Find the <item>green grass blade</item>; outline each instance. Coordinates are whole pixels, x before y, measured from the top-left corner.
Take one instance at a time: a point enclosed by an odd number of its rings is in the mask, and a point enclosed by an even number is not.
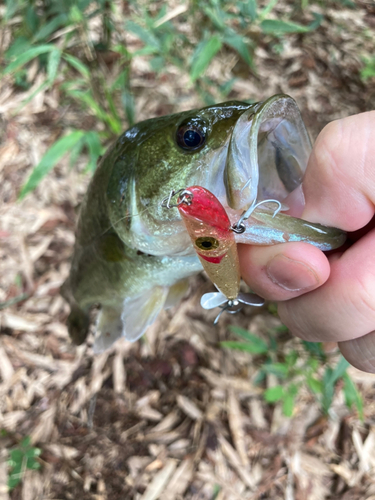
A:
[[[20,6],[20,2],[16,0],[6,0],[6,8],[4,16],[5,21],[9,21],[15,14],[16,13],[19,6]]]
[[[29,50],[31,46],[30,44],[30,40],[27,38],[23,36],[17,36],[6,51],[5,54],[5,61],[10,61],[21,54],[22,54]]]
[[[327,413],[332,403],[335,391],[335,385],[338,379],[343,378],[347,369],[350,365],[345,359],[346,358],[341,357],[335,368],[327,367],[323,376],[322,391],[322,406],[325,413]]]
[[[317,13],[312,13],[314,17],[314,21],[311,22],[308,27],[309,27],[310,31],[312,31],[318,28],[321,24],[324,18],[325,17],[321,14]]]
[[[241,12],[243,16],[248,17],[254,22],[257,18],[257,1],[255,0],[248,0],[243,2],[242,1],[239,5],[240,11]]]
[[[311,375],[308,375],[306,380],[307,384],[311,391],[315,394],[321,394],[323,391],[322,382],[316,378]]]
[[[237,350],[254,354],[264,354],[264,350],[260,347],[255,344],[247,343],[248,342],[228,341],[222,341],[224,342],[220,342],[221,347],[229,348],[230,349]]]
[[[288,366],[282,363],[268,363],[270,364],[265,364],[264,363],[263,368],[266,373],[272,374],[279,378],[284,378],[287,376],[288,372]]]
[[[314,342],[302,341],[303,346],[306,351],[319,359],[324,360],[326,359],[326,355],[322,347],[322,345],[323,344]]]
[[[214,36],[210,38],[210,39],[199,44],[193,56],[191,68],[190,73],[190,77],[193,82],[202,75],[209,65],[215,56],[222,46],[222,42],[218,36]]]
[[[121,98],[124,109],[129,126],[133,126],[135,122],[135,103],[133,95],[127,90],[126,90],[121,94]]]
[[[69,167],[72,168],[76,163],[80,154],[81,154],[82,150],[86,144],[83,136],[72,148],[70,151],[69,162]]]
[[[146,46],[155,51],[161,52],[161,46],[160,42],[150,31],[143,28],[143,27],[132,21],[128,21],[125,25],[125,28],[137,36],[143,41]]]
[[[270,14],[273,9],[277,4],[279,0],[270,0],[270,2],[263,8],[259,14],[259,19],[264,19]]]
[[[355,407],[356,406],[359,416],[362,421],[364,420],[363,404],[363,400],[361,395],[358,391],[355,385],[349,375],[346,372],[343,377],[344,383],[343,391],[344,393],[346,404],[350,409],[354,403]]]
[[[63,54],[63,57],[67,62],[69,64],[80,73],[85,79],[89,79],[90,77],[90,72],[86,65],[83,63],[77,58],[69,54]]]
[[[36,57],[42,54],[50,52],[56,50],[54,45],[44,44],[46,45],[42,45],[28,49],[27,51],[21,54],[5,68],[3,74],[5,75],[10,73],[18,69]]]
[[[237,51],[237,52],[241,57],[248,65],[249,67],[253,67],[253,63],[252,59],[250,55],[249,48],[241,35],[237,34],[231,34],[224,37],[224,43],[230,46]]]
[[[226,16],[224,11],[219,8],[214,9],[205,5],[203,5],[203,9],[205,14],[209,17],[211,21],[216,28],[220,30],[225,30],[226,24],[225,25],[226,20]]]
[[[109,110],[109,114],[120,126],[121,128],[121,119],[118,113],[117,108],[117,102],[116,105],[113,99],[112,94],[109,89],[105,89],[105,96],[107,101],[107,105]]]
[[[62,53],[60,49],[56,49],[52,51],[51,51],[48,58],[47,72],[48,80],[49,84],[52,84],[56,78],[57,72],[61,58]]]
[[[262,30],[265,34],[275,35],[279,35],[295,33],[305,33],[311,31],[311,27],[298,24],[291,21],[288,21],[269,19],[261,21],[260,26]]]
[[[44,176],[47,175],[61,158],[74,147],[77,142],[81,139],[85,132],[80,130],[77,130],[63,137],[53,144],[43,157],[38,165],[33,170],[29,178],[21,190],[19,195],[19,199],[24,198],[26,194],[36,188]]]
[[[95,99],[89,91],[83,91],[74,89],[70,90],[67,89],[67,93],[77,99],[82,103],[86,104],[87,106],[93,113],[97,118],[108,124],[111,130],[114,134],[118,134],[121,132],[122,126],[120,121],[106,112]]]
[[[88,147],[90,160],[87,169],[91,171],[95,170],[97,165],[97,161],[99,157],[102,153],[102,147],[99,135],[96,131],[90,131],[85,134],[83,138]]]
[[[350,364],[345,358],[341,356],[341,358],[332,372],[332,383],[336,383],[336,382],[339,378],[343,377],[347,369],[350,365]]]
[[[334,384],[332,381],[332,375],[333,371],[331,367],[327,366],[325,370],[323,377],[322,384],[322,405],[323,411],[327,414],[332,402],[334,395]]]
[[[63,26],[68,22],[68,16],[65,14],[59,14],[50,21],[42,25],[39,31],[34,35],[33,39],[33,43],[41,41],[48,37],[58,29]]]
[[[262,339],[242,328],[235,326],[230,326],[229,329],[234,333],[245,340],[249,343],[253,345],[258,349],[258,353],[266,353],[269,351],[269,347],[267,343]]]

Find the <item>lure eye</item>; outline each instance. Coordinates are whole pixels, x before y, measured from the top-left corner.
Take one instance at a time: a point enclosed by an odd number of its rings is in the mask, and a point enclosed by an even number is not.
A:
[[[198,248],[202,250],[211,250],[215,249],[219,247],[219,241],[216,239],[212,237],[200,237],[195,240],[195,243]]]
[[[206,127],[204,123],[200,120],[196,119],[190,119],[187,123],[183,123],[179,126],[177,130],[176,141],[179,147],[187,151],[193,151],[198,149],[205,143],[206,137]]]

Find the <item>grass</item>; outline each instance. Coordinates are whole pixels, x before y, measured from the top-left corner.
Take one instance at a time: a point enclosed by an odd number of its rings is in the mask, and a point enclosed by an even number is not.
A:
[[[95,130],[69,130],[55,142],[36,166],[19,193],[21,198],[34,189],[65,154],[70,154],[74,161],[83,151],[88,152],[88,170],[94,170],[97,158],[102,154],[103,148],[124,129],[124,122],[130,126],[136,121],[134,95],[130,85],[132,66],[138,57],[146,55],[151,71],[160,76],[176,68],[183,74],[187,74],[194,89],[208,105],[227,98],[236,76],[221,85],[206,73],[214,60],[231,53],[240,59],[245,67],[256,75],[254,52],[262,36],[276,43],[294,34],[303,35],[318,28],[323,16],[316,14],[311,22],[303,24],[295,21],[296,14],[278,16],[276,0],[263,3],[252,0],[238,2],[219,0],[193,0],[170,11],[167,1],[155,2],[151,8],[148,2],[129,2],[124,16],[122,3],[103,0],[70,0],[65,2],[26,0],[7,0],[1,29],[11,37],[8,47],[0,44],[1,77],[10,79],[13,85],[22,90],[34,88],[36,76],[43,75],[42,81],[24,101],[22,107],[44,90],[58,89],[63,104],[77,106],[97,120]],[[137,37],[139,48],[130,52],[127,48],[128,36]],[[39,70],[31,78],[29,68],[36,63]],[[186,32],[186,25],[195,27],[191,32]]]
[[[233,326],[229,328],[234,334],[242,339],[241,341],[227,341],[221,342],[221,347],[246,352],[259,359],[250,361],[259,364],[259,369],[255,380],[257,384],[262,385],[269,374],[278,382],[264,390],[263,397],[267,403],[281,403],[285,415],[291,417],[294,411],[296,396],[303,390],[307,390],[316,397],[324,415],[329,413],[335,393],[338,388],[343,391],[347,407],[351,409],[355,407],[361,420],[363,420],[363,400],[347,372],[349,364],[341,355],[333,361],[324,351],[321,344],[302,341],[300,350],[294,349],[290,350],[282,356],[279,353],[277,334],[284,333],[288,330],[284,327],[275,332],[270,332],[268,342],[261,338],[239,327]]]

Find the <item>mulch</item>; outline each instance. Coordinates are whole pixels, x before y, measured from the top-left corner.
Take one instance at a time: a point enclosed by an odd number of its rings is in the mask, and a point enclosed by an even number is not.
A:
[[[223,316],[218,326],[213,326],[214,313],[201,310],[198,298],[212,287],[202,275],[191,280],[188,296],[175,308],[162,313],[143,339],[133,345],[120,340],[110,351],[94,356],[91,336],[86,344],[77,348],[70,343],[65,322],[69,311],[58,290],[68,274],[74,238],[75,211],[88,185],[84,154],[72,169],[65,158],[22,203],[17,200],[19,189],[49,146],[67,129],[82,126],[95,127],[95,120],[87,113],[59,102],[58,88],[44,91],[14,114],[22,101],[33,91],[20,92],[6,76],[0,84],[0,304],[9,306],[0,310],[0,485],[0,500],[68,499],[201,500],[278,500],[375,500],[375,376],[350,368],[349,373],[359,387],[364,401],[364,421],[360,421],[355,410],[348,410],[339,387],[328,415],[324,416],[317,398],[305,388],[299,393],[291,419],[284,416],[280,404],[267,404],[263,398],[263,390],[279,383],[272,373],[260,384],[256,382],[262,357],[220,347],[221,340],[235,339],[228,325],[238,325],[267,340],[271,331],[277,338],[280,358],[293,349],[306,356],[298,340],[281,331],[279,319],[269,306],[255,312],[248,308],[234,316]],[[374,81],[361,81],[362,55],[372,54],[375,13],[370,2],[360,1],[354,10],[339,2],[326,9],[321,27],[309,35],[293,35],[282,40],[282,52],[269,37],[262,37],[254,55],[258,74],[253,75],[231,51],[219,55],[207,72],[219,85],[235,74],[237,78],[229,98],[259,100],[282,91],[296,98],[313,139],[328,121],[375,108]],[[146,57],[134,58],[131,85],[136,98],[136,113],[139,120],[203,105],[186,76],[171,67],[161,76],[150,72]],[[7,492],[7,453],[26,436],[41,450],[39,471],[25,471],[22,484]],[[140,43],[129,34],[128,50],[135,50]],[[32,64],[28,70],[36,75],[34,88],[41,83]],[[289,10],[288,2],[281,2],[281,9]],[[318,4],[308,8],[319,11]]]

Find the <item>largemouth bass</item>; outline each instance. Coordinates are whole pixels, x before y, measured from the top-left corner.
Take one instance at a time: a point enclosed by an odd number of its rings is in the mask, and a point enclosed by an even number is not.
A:
[[[127,130],[109,149],[100,161],[81,206],[70,274],[61,291],[72,307],[67,324],[73,342],[80,344],[85,340],[90,326],[89,313],[92,306],[101,305],[97,321],[94,349],[101,352],[122,336],[131,341],[137,340],[163,309],[178,301],[186,291],[186,278],[201,271],[201,265],[177,208],[166,210],[161,201],[172,191],[195,185],[204,187],[215,195],[226,209],[234,225],[241,214],[256,202],[272,199],[283,201],[287,195],[301,184],[311,150],[310,140],[295,101],[287,95],[277,95],[262,103],[250,104],[234,101],[144,121]],[[244,223],[245,232],[235,235],[236,243],[268,245],[288,241],[306,241],[324,250],[340,247],[346,235],[340,230],[306,222],[280,213],[275,216],[265,206],[256,209]]]

